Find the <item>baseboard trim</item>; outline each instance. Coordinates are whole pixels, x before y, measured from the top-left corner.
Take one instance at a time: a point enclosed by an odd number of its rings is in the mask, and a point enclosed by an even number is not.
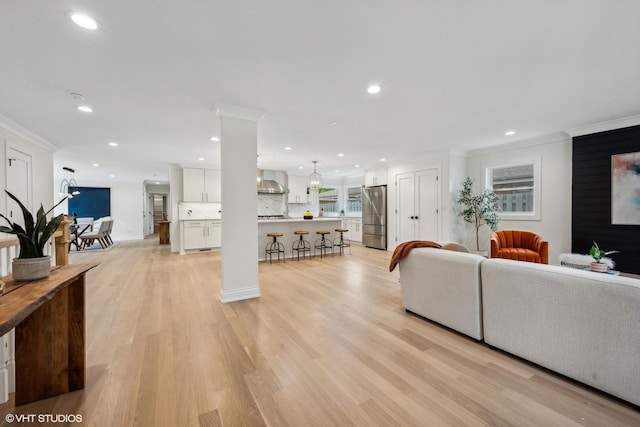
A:
[[[227,303],[249,299],[258,298],[260,297],[260,290],[258,286],[252,286],[243,288],[235,289],[229,291],[221,290],[220,295],[220,301],[223,303]]]

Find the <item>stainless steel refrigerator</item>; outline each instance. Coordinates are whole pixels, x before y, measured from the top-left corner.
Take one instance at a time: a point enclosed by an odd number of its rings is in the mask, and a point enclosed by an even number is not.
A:
[[[386,212],[387,198],[386,196],[387,186],[373,186],[363,188],[362,195],[362,203],[363,245],[368,247],[387,250],[387,210]]]

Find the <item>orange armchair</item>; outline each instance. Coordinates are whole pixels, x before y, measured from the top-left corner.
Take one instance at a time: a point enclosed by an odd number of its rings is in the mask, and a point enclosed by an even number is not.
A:
[[[535,233],[521,230],[499,230],[491,233],[491,258],[503,258],[537,263],[548,264],[548,242]]]

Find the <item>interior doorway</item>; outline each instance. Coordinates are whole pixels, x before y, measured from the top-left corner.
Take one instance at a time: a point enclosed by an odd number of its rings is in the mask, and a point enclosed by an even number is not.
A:
[[[31,184],[32,170],[32,156],[17,150],[8,146],[7,153],[6,189],[19,199],[31,212],[32,209],[32,188]],[[24,223],[22,213],[17,203],[6,195],[7,214],[8,218],[24,227]]]
[[[413,240],[430,240],[437,241],[440,237],[440,215],[439,211],[440,199],[438,169],[427,170],[396,175],[397,191],[397,243]]]
[[[159,231],[159,222],[163,220],[166,216],[167,210],[167,199],[166,195],[154,194],[152,196],[153,200],[152,203],[153,209],[152,213],[153,223],[153,234],[157,234]]]

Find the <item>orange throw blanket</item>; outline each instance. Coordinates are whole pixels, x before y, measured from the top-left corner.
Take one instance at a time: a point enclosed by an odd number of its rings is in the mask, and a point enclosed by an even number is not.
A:
[[[441,248],[443,247],[439,244],[433,241],[414,240],[400,243],[395,249],[390,262],[389,271],[392,272],[400,261],[402,259],[407,256],[410,251],[414,248],[426,247]]]

